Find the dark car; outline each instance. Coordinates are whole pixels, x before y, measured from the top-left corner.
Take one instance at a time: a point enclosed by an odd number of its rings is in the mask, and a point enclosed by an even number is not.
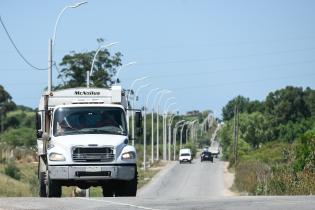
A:
[[[213,158],[212,154],[208,151],[203,151],[201,154],[201,162],[204,161],[208,161],[206,160],[213,162]]]

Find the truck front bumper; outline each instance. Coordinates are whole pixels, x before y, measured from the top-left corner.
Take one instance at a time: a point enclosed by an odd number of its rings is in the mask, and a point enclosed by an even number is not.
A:
[[[68,180],[104,180],[108,179],[125,180],[131,180],[135,177],[136,171],[136,165],[134,164],[122,165],[124,164],[118,164],[114,165],[56,165],[49,165],[48,170],[49,168],[49,175],[51,179]]]

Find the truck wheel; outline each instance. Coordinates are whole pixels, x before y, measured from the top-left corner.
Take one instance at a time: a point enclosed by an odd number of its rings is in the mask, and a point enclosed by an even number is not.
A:
[[[102,186],[103,197],[113,197],[114,193],[113,187],[114,189],[114,187],[112,182],[110,182],[106,183],[106,184]]]
[[[47,197],[61,197],[62,191],[62,187],[59,182],[55,180],[51,180],[49,176],[48,174],[47,176],[48,170],[45,174],[46,180],[45,179],[46,185],[46,191]]]
[[[45,180],[46,174],[45,172],[40,172],[39,177],[39,185],[40,183],[39,192],[39,196],[42,197],[47,197],[46,188]]]
[[[118,181],[116,187],[116,191],[115,195],[116,197],[125,196],[136,196],[137,190],[138,178],[138,174],[137,170],[136,170],[134,179],[133,179],[129,181]]]

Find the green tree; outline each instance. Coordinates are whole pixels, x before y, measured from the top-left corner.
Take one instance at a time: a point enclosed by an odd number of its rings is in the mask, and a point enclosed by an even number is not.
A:
[[[24,128],[10,129],[8,130],[3,133],[0,137],[0,142],[2,142],[8,145],[13,146],[34,146],[36,143],[36,137],[35,132],[33,128],[29,128],[23,127]]]
[[[301,137],[298,143],[296,150],[296,154],[295,169],[299,171],[304,170],[306,169],[315,171],[315,131],[308,131]]]
[[[270,133],[269,127],[269,123],[267,119],[263,114],[258,112],[253,112],[255,113],[247,114],[248,113],[241,114],[240,119],[240,137],[246,142],[256,149],[260,146],[259,145],[270,140],[272,137],[272,133]]]
[[[24,109],[22,110],[18,109],[14,111],[8,112],[4,120],[4,125],[5,129],[12,128],[26,127],[35,129],[35,113],[30,111],[23,111],[23,110],[27,110],[23,108]]]
[[[307,106],[310,112],[312,117],[315,117],[315,90],[310,89],[312,88],[307,87],[305,91],[305,95],[304,99]]]
[[[225,121],[232,119],[234,117],[234,113],[235,107],[237,104],[239,112],[243,112],[246,108],[246,107],[249,102],[249,98],[246,98],[242,96],[238,96],[228,102],[227,105],[223,107],[222,112],[224,122]]]
[[[73,51],[69,54],[64,56],[60,64],[61,68],[60,73],[57,77],[64,79],[64,83],[59,85],[54,89],[60,89],[78,87],[86,87],[86,71],[90,71],[92,63],[93,58],[96,52],[97,51],[93,51],[82,53],[77,53]],[[103,49],[98,52],[93,68],[93,72],[91,78],[90,77],[91,86],[98,87],[109,87],[113,84],[112,77],[115,75],[117,67],[121,66],[121,59],[122,55],[119,51],[112,56],[107,49]],[[98,41],[100,43],[103,41],[99,38]]]
[[[272,116],[275,120],[277,124],[285,124],[290,121],[295,122],[305,119],[311,116],[309,108],[306,103],[304,99],[305,94],[302,88],[289,86],[285,88],[268,94],[265,103],[265,110],[267,114]]]
[[[0,85],[0,113],[5,115],[8,111],[14,110],[16,107],[15,103],[12,100],[12,98],[10,94],[6,91],[2,85]]]
[[[256,100],[254,101],[250,101],[250,99],[242,96],[238,96],[228,102],[226,106],[222,109],[223,120],[229,120],[233,118],[234,116],[234,110],[236,105],[237,105],[239,113],[243,113],[245,112],[250,113],[258,111],[262,112],[264,108],[263,103],[260,102]]]
[[[279,132],[279,136],[278,138],[284,141],[291,143],[298,138],[308,130],[312,127],[313,122],[310,120],[303,120],[300,122],[294,123],[291,121],[285,124],[280,124],[277,128]]]

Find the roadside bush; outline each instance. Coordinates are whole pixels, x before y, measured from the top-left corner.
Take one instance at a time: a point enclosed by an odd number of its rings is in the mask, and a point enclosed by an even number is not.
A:
[[[183,145],[182,149],[183,148],[189,148],[190,149],[192,153],[192,156],[194,159],[197,153],[197,147],[195,143],[193,142],[188,142],[187,144]]]
[[[295,167],[294,165],[295,170],[300,171],[305,170],[303,169],[315,171],[315,131],[309,131],[304,134],[299,140],[298,144],[296,148],[296,156]]]
[[[1,142],[11,146],[28,146],[26,147],[34,146],[36,143],[36,137],[34,129],[23,127],[25,128],[10,129],[4,132],[0,137]]]
[[[20,170],[16,165],[15,161],[14,160],[10,160],[5,167],[4,171],[6,175],[17,180],[20,180],[21,176],[21,174]]]
[[[237,189],[242,192],[246,192],[252,195],[259,195],[266,194],[267,192],[267,183],[268,177],[271,171],[270,167],[268,165],[261,162],[259,161],[252,160],[248,161],[243,161],[238,164],[235,168],[235,179],[234,184]]]
[[[290,166],[286,165],[287,166],[279,166],[273,167],[271,176],[269,177],[268,184],[268,194],[271,195],[311,195],[315,193],[315,172],[307,170],[296,172]]]

